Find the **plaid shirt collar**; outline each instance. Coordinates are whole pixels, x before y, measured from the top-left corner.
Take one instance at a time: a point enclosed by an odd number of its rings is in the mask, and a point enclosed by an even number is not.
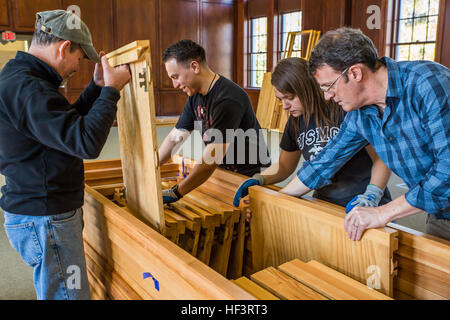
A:
[[[388,88],[386,98],[402,98],[404,90],[403,81],[401,76],[401,72],[397,61],[387,57],[384,57],[380,60],[385,64],[388,71]]]
[[[388,113],[390,113],[392,105],[394,104],[390,104],[388,100],[393,99],[401,99],[404,91],[403,82],[400,69],[398,63],[394,60],[388,57],[384,57],[380,59],[385,65],[387,69],[388,73],[388,85],[386,97],[386,111],[389,110]],[[374,104],[361,108],[361,110],[364,114],[374,116],[379,116],[380,114],[378,107]]]

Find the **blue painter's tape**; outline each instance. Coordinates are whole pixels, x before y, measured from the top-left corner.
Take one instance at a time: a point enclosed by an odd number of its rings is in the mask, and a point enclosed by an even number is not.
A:
[[[155,288],[158,292],[159,290],[159,281],[150,274],[152,273],[144,272],[143,275],[143,279],[152,278],[154,282]]]
[[[153,278],[151,274],[146,272],[144,272],[143,275],[143,279],[145,279],[151,277]]]
[[[159,291],[159,281],[154,278],[153,279],[155,287],[156,290]]]

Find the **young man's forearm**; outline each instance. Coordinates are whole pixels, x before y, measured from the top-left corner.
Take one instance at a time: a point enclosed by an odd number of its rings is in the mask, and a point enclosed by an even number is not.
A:
[[[179,183],[178,187],[178,191],[182,196],[190,192],[205,182],[213,173],[218,166],[218,165],[214,164],[210,165],[204,163],[200,163],[195,165],[192,169],[187,177]]]
[[[159,148],[158,152],[159,160],[160,165],[161,165],[167,162],[171,157],[172,151],[175,146],[175,142],[171,141],[169,137],[170,136],[167,136]]]

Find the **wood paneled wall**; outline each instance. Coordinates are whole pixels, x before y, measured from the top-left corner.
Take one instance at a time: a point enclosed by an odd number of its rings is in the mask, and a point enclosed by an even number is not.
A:
[[[81,10],[81,16],[90,28],[96,49],[108,52],[136,39],[150,39],[153,67],[152,74],[155,86],[156,115],[178,115],[182,111],[187,97],[181,91],[174,89],[161,61],[162,52],[171,44],[182,39],[189,38],[201,44],[206,50],[208,62],[213,70],[246,87],[248,32],[247,20],[251,17],[268,16],[268,58],[267,71],[271,71],[277,62],[277,52],[282,50],[279,40],[281,13],[302,10],[303,29],[316,29],[325,32],[345,25],[359,28],[372,39],[379,52],[380,56],[385,55],[386,49],[387,32],[390,26],[389,7],[393,0],[0,0],[0,30],[10,30],[20,33],[32,33],[34,28],[35,12],[57,8],[66,9],[70,5],[78,5]],[[436,61],[449,67],[450,61],[450,0],[441,0],[442,18],[439,22]],[[71,79],[64,91],[69,100],[75,100],[90,80],[94,66],[92,62],[84,61],[80,72]],[[381,9],[381,29],[368,29],[366,23],[370,15],[366,12],[368,5],[378,5]],[[246,88],[256,111],[259,89]]]
[[[156,115],[179,115],[183,109],[187,96],[179,90],[174,89],[161,61],[162,52],[170,45],[181,39],[192,39],[205,48],[208,62],[212,69],[224,76],[234,80],[236,67],[235,46],[236,7],[234,0],[0,0],[0,30],[10,30],[20,33],[32,34],[34,30],[35,12],[56,9],[66,9],[71,5],[76,5],[80,7],[82,20],[88,25],[92,35],[95,48],[107,52],[136,40],[150,40],[153,66],[152,74],[155,86]],[[87,60],[82,62],[81,70],[70,80],[63,91],[70,101],[74,101],[90,81],[94,68],[94,64]]]

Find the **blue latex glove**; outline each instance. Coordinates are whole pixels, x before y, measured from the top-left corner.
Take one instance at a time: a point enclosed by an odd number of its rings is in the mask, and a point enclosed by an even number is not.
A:
[[[163,202],[165,204],[172,203],[177,201],[182,198],[178,196],[177,195],[174,190],[174,188],[170,188],[172,189],[168,189],[162,190]]]
[[[264,177],[259,174],[255,174],[252,178],[249,179],[244,181],[239,187],[236,192],[234,197],[233,204],[235,207],[239,207],[240,200],[248,195],[248,188],[255,185],[264,185],[265,183]]]
[[[379,203],[384,193],[384,191],[378,187],[372,184],[369,184],[366,189],[365,193],[355,196],[351,201],[350,200],[346,206],[346,213],[350,212],[354,207],[359,206],[374,207],[378,206]]]

